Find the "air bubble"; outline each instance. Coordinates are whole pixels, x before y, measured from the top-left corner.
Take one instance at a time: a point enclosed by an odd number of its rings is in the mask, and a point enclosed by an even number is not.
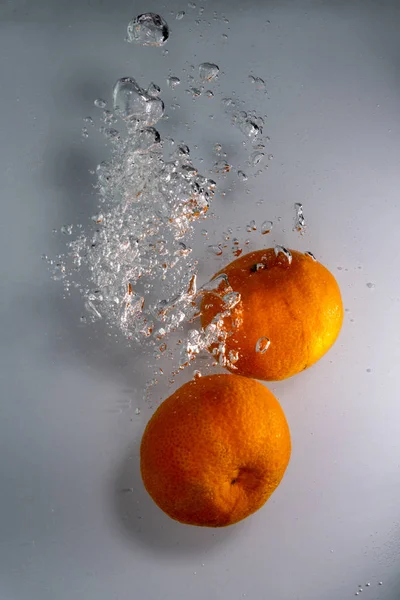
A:
[[[271,232],[273,226],[273,222],[267,220],[263,222],[261,226],[261,232],[263,235],[267,234]]]
[[[242,181],[247,181],[248,179],[247,175],[242,171],[240,169],[237,173],[238,178]]]
[[[137,83],[132,77],[125,77],[118,80],[114,86],[113,97],[114,110],[125,120],[137,121],[147,126],[153,125],[163,117],[164,105],[160,98],[149,96]]]
[[[251,153],[250,161],[250,165],[254,167],[261,163],[264,159],[265,155],[263,152],[258,151]]]
[[[127,33],[128,34],[127,41],[146,46],[161,46],[165,44],[169,36],[169,29],[167,23],[160,15],[150,12],[139,15],[128,24]]]
[[[375,288],[375,284],[371,282],[369,282],[365,285],[370,289],[371,289]]]
[[[317,262],[317,260],[315,256],[312,252],[308,251],[304,252],[305,255],[309,257],[314,261]]]
[[[257,340],[255,350],[257,353],[264,354],[268,349],[271,343],[269,338],[267,337],[262,337]]]
[[[176,15],[176,20],[182,20],[185,15],[185,11],[179,11]]]
[[[209,248],[209,250],[217,256],[221,256],[223,252],[221,245],[211,245],[207,248]]]
[[[173,89],[177,87],[181,82],[181,81],[178,77],[174,76],[170,76],[167,80],[168,85]]]
[[[206,62],[199,65],[199,76],[202,81],[211,81],[217,77],[219,72],[219,67],[215,64]]]
[[[136,408],[135,410],[135,414],[138,415],[139,415],[141,411],[140,412],[140,408]]]
[[[214,93],[210,90],[207,90],[205,93],[205,94],[208,98],[212,98],[214,97]]]
[[[256,231],[257,227],[256,226],[255,220],[252,220],[246,227],[246,231],[249,232]]]
[[[103,109],[106,108],[107,104],[103,99],[99,98],[98,98],[94,100],[94,105],[99,108]]]
[[[300,234],[304,234],[306,227],[305,219],[304,216],[303,211],[303,207],[301,203],[295,203],[294,207],[295,209],[295,220],[293,230],[299,232]]]
[[[216,162],[214,167],[216,172],[217,173],[222,174],[226,174],[231,171],[231,167],[225,160],[221,160],[217,162]]]
[[[274,249],[275,253],[276,257],[277,256],[281,253],[285,256],[288,261],[289,265],[292,263],[292,255],[290,251],[286,248],[280,245],[276,245]]]

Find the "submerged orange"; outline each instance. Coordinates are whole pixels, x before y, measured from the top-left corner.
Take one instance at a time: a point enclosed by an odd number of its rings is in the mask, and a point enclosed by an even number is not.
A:
[[[235,361],[227,365],[234,373],[263,380],[280,380],[291,376],[311,366],[325,354],[337,339],[343,320],[343,306],[339,287],[332,273],[308,253],[304,254],[293,250],[287,255],[283,252],[275,253],[274,248],[249,253],[232,262],[213,277],[225,273],[232,289],[240,294],[241,301],[221,320],[229,335],[226,341],[226,356],[233,356]],[[202,304],[202,325],[206,328],[218,314],[223,314],[226,309],[223,299],[216,294],[205,293]]]
[[[259,509],[267,500],[280,483],[289,461],[291,450],[290,431],[283,411],[275,397],[263,384],[248,378],[226,374],[202,377],[185,384],[161,404],[148,423],[141,442],[141,474],[146,489],[158,506],[172,518],[183,523],[200,526],[219,527],[236,523]]]

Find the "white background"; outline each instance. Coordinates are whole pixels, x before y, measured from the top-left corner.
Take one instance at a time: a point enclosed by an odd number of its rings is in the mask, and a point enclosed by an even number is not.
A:
[[[202,2],[207,25],[194,23],[199,13],[184,2],[141,4],[120,0],[3,1],[0,8],[0,132],[1,210],[0,231],[1,317],[0,382],[0,600],[218,600],[343,600],[354,596],[359,584],[372,583],[361,595],[369,600],[395,600],[400,597],[400,411],[398,377],[400,353],[399,283],[400,161],[400,4],[388,1]],[[152,80],[161,85],[170,119],[161,124],[162,134],[186,140],[206,165],[213,163],[212,144],[223,142],[233,164],[243,163],[245,156],[240,135],[223,115],[219,100],[234,91],[250,105],[264,103],[272,155],[268,171],[244,184],[237,183],[231,195],[215,198],[209,239],[217,239],[223,229],[269,218],[276,223],[271,234],[254,245],[279,243],[312,252],[335,273],[343,292],[346,315],[342,333],[333,350],[313,368],[292,379],[270,386],[283,404],[292,430],[293,456],[283,483],[263,509],[237,526],[221,530],[191,528],[174,522],[160,512],[144,491],[138,474],[138,446],[142,431],[153,410],[141,400],[145,382],[137,353],[108,335],[106,327],[81,325],[82,304],[78,297],[62,300],[62,286],[50,280],[40,254],[54,255],[63,249],[63,240],[51,230],[67,223],[87,223],[97,204],[89,171],[107,156],[101,137],[81,138],[82,117],[97,114],[92,100],[100,96],[108,100],[116,78],[131,74],[143,85]],[[159,49],[134,47],[123,41],[128,20],[147,9],[163,14],[172,28],[166,57]],[[213,99],[188,97],[183,69],[204,61],[218,62],[222,72]],[[309,229],[303,238],[292,232],[294,203],[302,201]],[[168,110],[173,94],[165,83],[169,72],[183,78],[176,94],[182,110]],[[269,95],[257,96],[248,79],[250,72],[266,80]],[[196,247],[204,276],[211,275],[214,269],[200,240]],[[155,392],[164,398],[169,392],[165,381]],[[186,10],[181,22],[169,13]]]

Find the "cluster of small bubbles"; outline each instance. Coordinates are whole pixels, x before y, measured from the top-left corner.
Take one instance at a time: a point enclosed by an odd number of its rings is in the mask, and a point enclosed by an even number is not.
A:
[[[255,114],[255,111],[250,112],[241,110],[241,103],[237,100],[230,98],[224,98],[222,102],[225,112],[231,119],[232,124],[236,127],[249,139],[254,143],[261,135],[263,130],[264,122],[263,118]]]
[[[86,310],[91,320],[102,319],[120,329],[128,339],[146,343],[163,354],[168,347],[159,341],[195,314],[197,262],[191,259],[191,249],[188,243],[196,221],[204,217],[215,191],[215,182],[200,175],[192,163],[188,146],[183,143],[177,144],[168,157],[164,157],[160,135],[154,126],[163,114],[163,105],[159,96],[159,87],[153,84],[145,91],[131,78],[121,78],[114,87],[114,119],[120,118],[119,132],[111,135],[109,128],[102,131],[112,145],[111,160],[100,163],[96,169],[98,194],[101,208],[91,221],[93,230],[82,234],[67,244],[68,272],[64,260],[48,261],[55,279],[62,279],[84,269],[88,274],[88,286],[82,288]],[[63,232],[70,235],[73,226],[64,226]]]
[[[275,255],[278,257],[281,253],[284,255],[290,265],[292,262],[292,255],[290,251],[286,248],[280,245],[276,245],[274,248]]]
[[[69,225],[63,225],[60,230],[61,232],[62,233],[66,235],[71,235],[73,231],[73,225],[71,224],[67,224]]]
[[[177,87],[181,82],[181,80],[176,76],[170,76],[167,80],[168,85],[173,89]]]
[[[267,337],[263,336],[257,340],[255,350],[258,353],[263,354],[267,351],[270,346],[270,339]]]
[[[175,20],[182,20],[185,15],[185,11],[182,10],[177,13],[175,18],[177,19]]]
[[[169,36],[169,29],[165,20],[160,15],[149,12],[140,15],[130,21],[127,28],[127,36],[126,40],[131,43],[133,42],[145,46],[161,46],[165,44]]]
[[[294,207],[295,209],[295,220],[293,230],[298,232],[303,235],[305,232],[306,228],[306,224],[303,211],[303,205],[300,203],[295,203]]]
[[[205,81],[209,82],[216,78],[217,77],[219,73],[219,66],[213,63],[204,62],[206,63],[201,63],[199,66],[199,76],[201,81]]]
[[[261,234],[265,235],[271,232],[273,226],[273,222],[267,220],[263,222],[261,226]]]

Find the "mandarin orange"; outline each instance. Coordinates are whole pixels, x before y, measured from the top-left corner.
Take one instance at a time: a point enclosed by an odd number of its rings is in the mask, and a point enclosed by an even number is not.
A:
[[[241,376],[224,374],[201,377],[186,383],[161,404],[148,423],[141,442],[141,475],[147,491],[159,507],[172,518],[183,523],[200,526],[217,527],[226,526],[240,521],[260,508],[268,499],[281,481],[289,461],[291,450],[290,431],[283,411],[274,395],[261,383]]]
[[[343,306],[339,287],[333,275],[311,255],[293,251],[287,256],[282,252],[275,253],[274,248],[252,252],[236,259],[214,276],[225,273],[232,289],[240,294],[241,301],[227,314],[223,299],[214,293],[205,293],[202,303],[202,325],[206,328],[218,315],[222,315],[222,328],[228,335],[226,342],[226,356],[236,357],[236,362],[226,365],[234,373],[263,380],[282,380],[310,367],[326,353],[338,337],[343,321]]]

